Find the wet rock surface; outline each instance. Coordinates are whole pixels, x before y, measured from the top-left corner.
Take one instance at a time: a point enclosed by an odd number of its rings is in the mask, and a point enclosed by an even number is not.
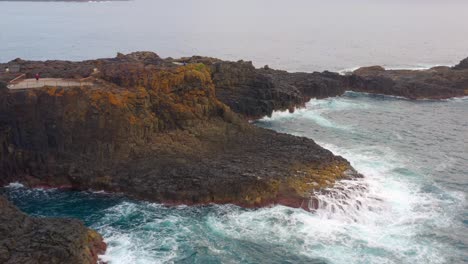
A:
[[[98,259],[98,254],[104,253],[106,246],[99,234],[92,230],[87,228],[79,220],[44,218],[36,218],[28,216],[20,211],[5,198],[0,195],[0,263],[16,264],[19,263],[49,263],[53,264],[66,263],[75,263],[86,264],[97,263]]]

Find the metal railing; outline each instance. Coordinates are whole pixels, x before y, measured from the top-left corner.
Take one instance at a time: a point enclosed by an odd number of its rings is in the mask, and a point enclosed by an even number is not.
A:
[[[22,74],[18,76],[9,82],[9,84],[14,84],[19,82],[26,77],[26,74]]]

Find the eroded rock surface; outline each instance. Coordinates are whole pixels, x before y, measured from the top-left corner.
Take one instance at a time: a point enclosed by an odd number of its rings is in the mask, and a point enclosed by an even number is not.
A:
[[[78,220],[52,218],[38,218],[30,217],[20,211],[1,195],[0,198],[0,263],[11,264],[23,263],[54,264],[70,263],[91,264],[97,263],[98,259],[98,254],[104,253],[106,246],[99,234],[92,230],[87,228]]]
[[[93,189],[124,193],[132,197],[171,204],[231,203],[249,207],[257,207],[276,203],[306,208],[312,191],[333,185],[335,180],[359,176],[345,159],[334,155],[308,139],[278,133],[253,126],[218,99],[217,94],[222,92],[215,86],[238,78],[221,78],[213,67],[230,67],[207,61],[203,64],[192,61],[186,65],[177,65],[152,53],[136,53],[128,55],[120,55],[116,58],[82,62],[21,62],[26,74],[31,74],[40,69],[43,75],[54,77],[63,70],[70,76],[85,77],[84,71],[90,74],[95,67],[99,67],[98,82],[92,87],[63,88],[49,87],[19,91],[4,91],[0,100],[0,122],[1,169],[5,172],[0,183],[20,181],[30,186],[56,186],[77,189]],[[295,101],[281,95],[271,100],[279,104],[258,110],[238,111],[249,116],[264,113],[303,101],[300,96]],[[251,64],[233,63],[252,72]],[[285,72],[276,72],[268,78],[272,80]],[[244,109],[253,109],[254,104],[247,103]],[[263,76],[268,76],[270,70],[264,70]],[[236,95],[239,99],[249,96]],[[300,77],[292,77],[299,83]]]

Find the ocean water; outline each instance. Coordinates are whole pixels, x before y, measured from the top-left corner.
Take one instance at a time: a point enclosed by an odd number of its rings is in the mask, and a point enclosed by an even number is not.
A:
[[[295,71],[343,70],[360,66],[379,65],[396,68],[422,68],[438,65],[453,65],[468,56],[468,24],[466,20],[468,1],[464,0],[307,0],[237,0],[233,1],[205,0],[145,0],[68,3],[64,2],[20,2],[0,0],[0,62],[5,62],[18,57],[37,60],[56,59],[80,60],[114,56],[118,52],[129,52],[139,50],[152,50],[164,57],[174,57],[198,55],[217,57],[230,60],[252,60],[257,67],[268,65],[274,68]]]
[[[122,263],[367,263],[468,263],[468,207],[467,203],[468,185],[468,97],[441,101],[412,101],[400,98],[349,92],[340,97],[310,101],[305,108],[293,112],[276,112],[271,116],[257,121],[256,125],[287,133],[313,138],[321,145],[348,159],[365,178],[340,182],[326,193],[317,193],[321,204],[315,213],[279,206],[254,210],[225,205],[165,207],[159,204],[129,200],[120,196],[96,192],[69,192],[58,190],[27,189],[16,183],[1,190],[23,210],[37,216],[76,217],[102,233],[109,247],[103,259],[111,264]]]
[[[434,263],[468,263],[468,98],[439,101],[411,101],[400,98],[353,93],[348,93],[341,97],[310,101],[307,106],[294,112],[278,112],[254,124],[282,132],[309,137],[351,162],[365,177],[359,180],[338,182],[334,189],[315,194],[320,198],[320,207],[312,213],[280,206],[255,210],[245,209],[230,205],[215,205],[199,207],[166,207],[159,204],[129,200],[121,196],[95,192],[69,192],[58,190],[27,189],[16,183],[0,190],[22,209],[31,215],[79,218],[102,234],[109,247],[102,259],[112,264],[145,263]],[[73,3],[57,2],[17,2],[0,0],[0,63],[19,57],[38,60],[55,59],[79,60],[115,56],[116,52],[152,50],[164,57],[202,55],[231,60],[252,60],[256,66],[268,65],[272,67],[292,71],[346,70],[362,66],[379,64],[391,68],[425,68],[437,65],[451,65],[468,56],[468,25],[466,18],[467,0],[352,0],[294,0],[246,0],[228,1],[206,0],[146,0]]]

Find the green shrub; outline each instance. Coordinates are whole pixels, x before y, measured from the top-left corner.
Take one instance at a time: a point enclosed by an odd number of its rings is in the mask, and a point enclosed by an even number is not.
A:
[[[204,70],[205,69],[205,65],[202,63],[198,63],[197,65],[196,63],[195,70],[200,71]]]

